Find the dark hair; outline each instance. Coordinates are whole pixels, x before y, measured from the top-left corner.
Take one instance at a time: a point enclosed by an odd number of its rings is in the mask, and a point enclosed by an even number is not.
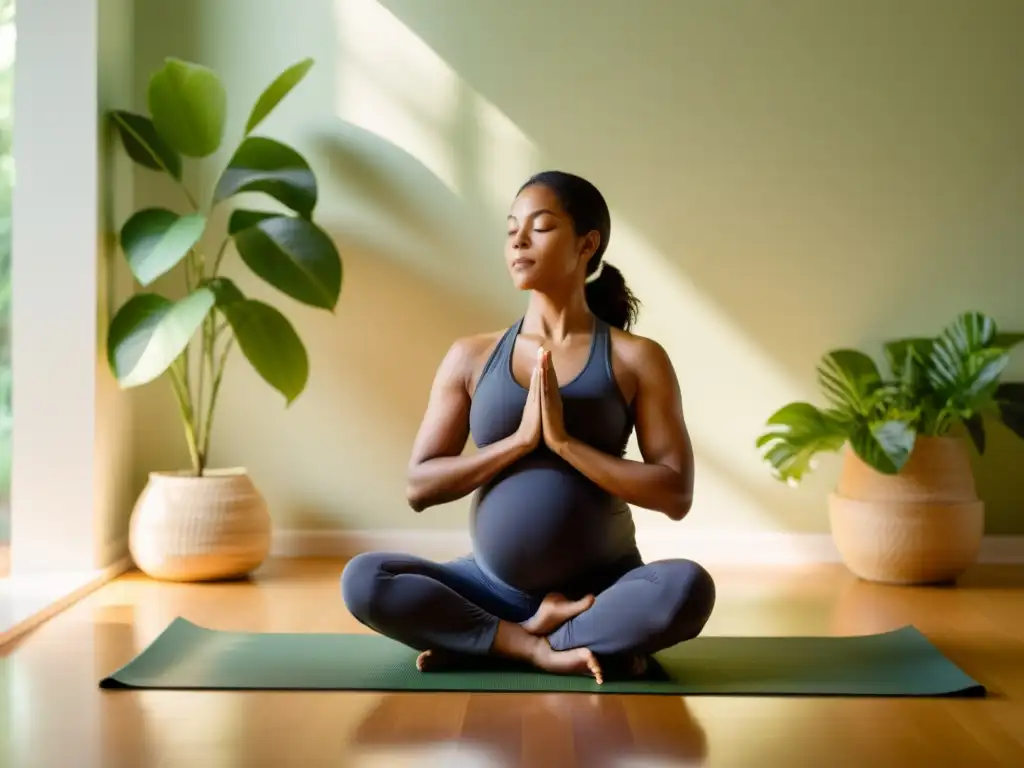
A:
[[[595,253],[587,264],[587,276],[591,275],[601,267],[601,271],[597,278],[585,284],[585,293],[588,306],[597,317],[614,327],[627,331],[636,321],[640,303],[627,285],[621,271],[609,263],[602,261],[610,237],[610,213],[604,197],[592,183],[578,176],[560,171],[544,171],[533,176],[520,188],[520,192],[531,186],[540,185],[547,187],[556,195],[567,214],[572,218],[577,236],[583,236],[595,230],[599,233],[600,242]]]

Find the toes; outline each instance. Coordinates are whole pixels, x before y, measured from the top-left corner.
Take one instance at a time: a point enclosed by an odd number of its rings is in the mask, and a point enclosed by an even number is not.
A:
[[[603,684],[603,673],[599,664],[594,654],[589,651],[587,651],[585,655],[586,664],[591,673],[599,684]]]

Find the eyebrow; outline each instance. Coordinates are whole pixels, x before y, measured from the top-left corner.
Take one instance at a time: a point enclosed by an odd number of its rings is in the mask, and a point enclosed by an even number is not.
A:
[[[528,216],[538,216],[542,214],[548,214],[557,217],[559,216],[555,212],[551,210],[546,208],[542,208],[531,212]],[[512,220],[516,218],[514,215],[510,214],[507,216],[507,220]]]

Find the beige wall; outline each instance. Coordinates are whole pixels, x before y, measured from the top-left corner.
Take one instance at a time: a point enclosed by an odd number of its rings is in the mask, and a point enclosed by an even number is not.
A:
[[[1018,44],[1024,5],[1014,2],[693,2],[410,0],[188,0],[172,9],[161,0],[136,0],[136,94],[141,105],[147,74],[169,53],[215,66],[230,86],[231,128],[237,133],[260,89],[283,67],[308,54],[317,58],[315,70],[262,129],[298,145],[315,165],[323,185],[318,219],[335,233],[345,258],[345,284],[336,316],[311,312],[261,288],[235,268],[246,287],[289,311],[311,351],[313,377],[305,395],[289,411],[237,356],[229,371],[215,436],[214,463],[247,465],[264,489],[280,527],[402,528],[462,526],[465,502],[415,516],[403,505],[404,468],[435,366],[454,336],[510,324],[522,307],[500,264],[503,212],[517,185],[534,169],[554,166],[583,173],[605,190],[614,214],[609,260],[621,267],[645,303],[639,330],[664,343],[678,368],[698,459],[697,500],[688,524],[703,529],[827,531],[824,493],[835,477],[835,459],[797,492],[774,483],[760,464],[752,443],[765,417],[790,398],[817,398],[812,369],[823,350],[842,344],[876,349],[887,336],[933,332],[962,309],[987,310],[1005,326],[1024,330],[1024,101],[1024,49]],[[1021,505],[1023,447],[998,429],[978,471],[992,533],[1024,533]],[[184,464],[186,453],[166,386],[141,392],[135,414],[137,487],[148,469]],[[665,524],[650,512],[637,513],[642,526]]]

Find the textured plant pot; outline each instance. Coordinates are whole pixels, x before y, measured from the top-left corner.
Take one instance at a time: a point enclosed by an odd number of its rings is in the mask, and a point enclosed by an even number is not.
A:
[[[184,473],[153,472],[133,511],[129,533],[129,548],[136,565],[146,574],[156,579],[172,581],[209,581],[244,577],[260,565],[269,554],[271,537],[271,519],[264,499],[245,469],[208,470],[201,478]]]
[[[846,449],[837,489],[829,496],[829,514],[833,539],[844,562],[853,573],[866,580],[894,584],[929,584],[955,581],[977,559],[984,531],[984,503],[978,499],[967,444],[959,438],[918,438],[911,457],[897,476],[884,475],[864,464],[850,448]]]

